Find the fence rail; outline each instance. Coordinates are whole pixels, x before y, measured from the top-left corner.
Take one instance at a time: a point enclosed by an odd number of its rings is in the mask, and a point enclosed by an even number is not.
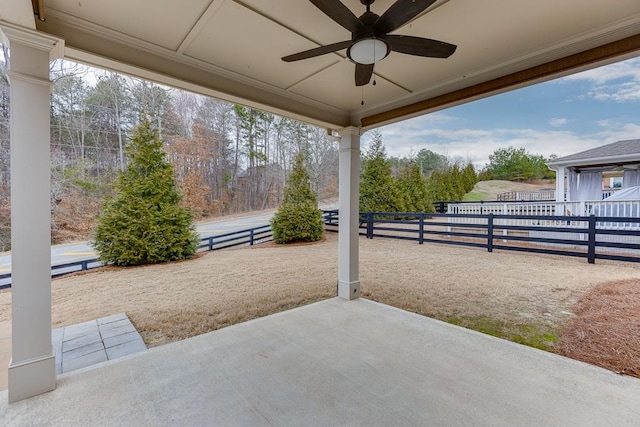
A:
[[[201,237],[199,242],[198,251],[207,251],[218,250],[243,245],[255,245],[272,239],[273,236],[270,225],[266,225],[215,235]],[[83,271],[104,265],[98,258],[92,258],[73,262],[55,265],[51,267],[51,276],[55,277],[75,272]],[[11,288],[11,281],[3,282],[11,278],[11,273],[0,274],[0,289]]]
[[[514,191],[504,192],[497,195],[497,201],[540,201],[555,200],[555,190],[541,190],[536,192],[518,191]]]
[[[441,213],[409,213],[369,212],[360,214],[360,234],[370,239],[375,237],[400,239],[416,241],[420,244],[426,242],[450,244],[485,248],[490,252],[497,249],[561,255],[587,258],[589,263],[594,263],[596,259],[603,259],[634,262],[640,262],[640,217],[626,218],[589,215],[583,216],[513,214],[495,214],[491,212],[479,214]],[[269,224],[227,233],[201,237],[198,251],[218,250],[243,245],[249,246],[272,240],[273,234]],[[104,265],[96,258],[51,266],[52,277],[95,268]],[[327,231],[336,231],[339,224],[339,210],[324,210],[323,217]],[[11,273],[0,274],[0,282],[11,278]],[[532,243],[552,245],[559,248],[531,246]],[[0,289],[11,288],[11,281],[0,284]],[[626,251],[624,256],[616,252]]]
[[[640,262],[640,218],[553,215],[545,216],[522,214],[507,215],[490,213],[486,214],[467,214],[364,212],[360,214],[360,234],[371,240],[375,237],[400,239],[416,241],[420,244],[427,242],[486,248],[489,253],[495,249],[560,255],[586,258],[589,263],[595,263],[595,259],[602,259],[633,262]],[[325,224],[328,231],[335,231],[339,223],[339,211],[325,211]]]
[[[559,202],[552,201],[542,202],[486,202],[464,203],[452,202],[447,205],[447,214],[475,214],[486,215],[490,213],[510,216],[504,222],[514,225],[519,224],[524,225],[522,221],[518,221],[514,216],[518,215],[535,215],[547,218],[540,218],[541,223],[548,224],[553,221],[549,217],[561,215],[569,216],[573,220],[578,217],[586,217],[593,215],[598,217],[635,218],[640,217],[640,200],[626,200],[612,201],[603,200],[599,201]],[[639,225],[630,221],[610,222],[605,225],[601,225],[601,228],[622,229],[638,228]]]

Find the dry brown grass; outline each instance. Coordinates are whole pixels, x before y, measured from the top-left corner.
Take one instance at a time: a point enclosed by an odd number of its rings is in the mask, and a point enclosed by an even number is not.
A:
[[[591,289],[582,296],[574,308],[576,316],[567,323],[562,332],[561,337],[556,347],[557,352],[566,356],[600,366],[619,373],[640,377],[640,280],[635,279],[601,284]]]
[[[250,248],[207,253],[189,261],[151,266],[128,268],[107,267],[54,280],[52,284],[52,314],[54,327],[72,324],[125,311],[141,333],[148,345],[153,346],[185,338],[335,295],[337,270],[335,264],[337,253],[335,248],[317,245],[304,247]],[[0,292],[0,320],[10,319],[10,291]]]
[[[54,327],[76,323],[125,311],[150,345],[154,346],[196,335],[229,325],[335,295],[337,271],[337,235],[328,232],[325,241],[307,246],[267,245],[206,253],[191,261],[161,265],[131,268],[107,268],[54,280],[52,288]],[[572,317],[571,307],[591,287],[614,280],[640,279],[640,272],[636,265],[602,261],[590,266],[585,260],[566,257],[497,251],[491,254],[482,249],[384,239],[368,240],[361,238],[361,277],[364,296],[397,307],[445,320],[456,318],[488,318],[511,324],[543,324],[556,329]],[[0,321],[10,319],[10,292],[0,292]]]

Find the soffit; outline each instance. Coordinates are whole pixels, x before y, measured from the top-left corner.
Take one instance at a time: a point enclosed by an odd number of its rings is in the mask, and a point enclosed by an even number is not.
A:
[[[360,124],[362,119],[369,126],[390,122],[545,79],[576,69],[583,69],[633,55],[640,49],[640,3],[636,0],[599,1],[581,0],[540,0],[533,2],[506,0],[439,0],[425,13],[394,33],[438,39],[459,45],[457,51],[448,59],[418,58],[394,52],[375,66],[375,84],[356,89],[354,82],[354,66],[343,51],[304,61],[283,63],[281,57],[299,51],[348,39],[351,35],[306,0],[135,0],[114,0],[107,2],[96,0],[46,0],[47,22],[37,24],[39,30],[64,38],[69,58],[109,67],[156,77],[160,81],[334,128]],[[395,0],[377,0],[372,6],[373,11],[381,15]],[[359,0],[343,0],[357,16],[365,10]],[[606,46],[590,55],[579,56],[577,61],[556,62],[601,46]],[[519,80],[509,76],[532,69],[538,70]],[[497,79],[505,79],[497,84],[485,85]],[[554,61],[556,66],[551,69],[545,65]]]

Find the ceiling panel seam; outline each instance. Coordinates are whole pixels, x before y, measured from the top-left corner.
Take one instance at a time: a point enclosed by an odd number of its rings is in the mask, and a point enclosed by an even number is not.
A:
[[[193,41],[199,34],[204,27],[220,8],[224,4],[225,0],[213,0],[200,16],[196,22],[180,44],[176,52],[180,54],[183,54]]]
[[[338,114],[346,114],[345,110],[279,88],[231,71],[204,61],[199,60],[185,54],[179,54],[174,51],[136,38],[96,24],[89,23],[79,18],[62,15],[56,11],[48,10],[48,22],[57,20],[67,25],[99,36],[106,40],[114,39],[118,42],[135,49],[145,51],[173,61],[179,62],[222,77],[281,96],[289,98],[294,101],[306,103],[312,107],[320,108],[326,111],[332,111]]]
[[[336,61],[332,63],[317,70],[302,78],[285,88],[286,92],[291,90],[300,84],[320,73],[339,64],[342,61]]]
[[[268,15],[267,15],[239,0],[232,0],[237,4],[258,15],[266,19],[308,41],[315,44],[319,48],[322,44],[301,33],[279,21]],[[285,90],[289,91],[296,86],[302,83],[315,75],[320,73],[338,64],[340,60],[328,66],[322,68],[292,84],[285,88]],[[401,90],[410,94],[412,91],[392,80],[383,76],[382,74],[375,73],[380,77],[393,86],[394,86]],[[347,57],[342,55],[337,52],[334,52],[330,55],[336,55],[342,60],[347,60]],[[430,11],[440,6],[432,5],[427,11]],[[443,4],[450,0],[444,0]],[[419,16],[423,16],[425,12]],[[415,17],[411,22],[415,21]]]

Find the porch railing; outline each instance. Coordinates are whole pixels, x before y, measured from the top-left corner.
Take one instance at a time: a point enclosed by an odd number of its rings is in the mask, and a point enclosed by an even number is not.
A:
[[[497,200],[500,201],[551,201],[555,200],[555,190],[543,190],[535,192],[513,191],[501,193],[497,195]]]
[[[526,225],[526,220],[513,217],[520,215],[531,215],[539,217],[536,225],[553,226],[558,220],[543,218],[552,216],[585,217],[592,215],[600,217],[633,218],[640,218],[640,200],[613,201],[601,200],[594,201],[564,202],[547,201],[543,202],[499,202],[477,203],[458,203],[452,202],[448,204],[447,213],[458,215],[484,215],[491,214],[508,216],[504,218],[501,217],[502,225]],[[608,221],[599,223],[599,228],[614,229],[635,229],[640,227],[639,223],[627,222]],[[451,225],[460,222],[454,216],[450,218]],[[482,219],[478,219],[478,224],[482,224]]]

